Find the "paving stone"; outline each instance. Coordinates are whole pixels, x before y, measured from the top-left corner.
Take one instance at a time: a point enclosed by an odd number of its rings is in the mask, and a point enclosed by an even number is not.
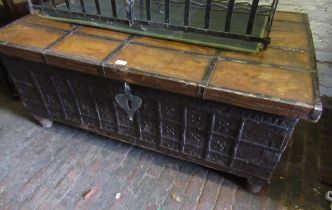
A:
[[[170,191],[169,195],[161,205],[161,209],[163,209],[167,207],[167,209],[174,209],[172,210],[180,209],[181,205],[182,205],[183,199],[185,196],[185,192],[187,188],[192,176],[196,169],[196,168],[193,164],[182,161],[181,168],[177,171],[175,171],[175,175],[174,182]]]
[[[130,174],[122,185],[118,190],[119,193],[121,193],[121,198],[117,201],[115,206],[119,209],[125,209],[126,204],[127,205],[131,203],[130,202],[131,198],[133,198],[135,193],[137,193],[133,190],[142,183],[140,182],[144,179],[143,178],[150,166],[152,161],[156,155],[155,153],[146,151],[141,157],[139,163],[137,163],[131,174]],[[105,199],[101,196],[99,199],[94,202],[96,203],[101,202]],[[102,180],[100,180],[101,184],[103,184]]]
[[[204,210],[205,209],[213,209],[215,205],[218,198],[221,186],[221,182],[222,183],[224,179],[223,178],[219,173],[215,172],[210,172],[208,175],[207,180],[204,186],[203,192],[198,201],[197,207],[196,209]],[[218,187],[215,186],[217,185]]]
[[[236,191],[238,190],[238,186],[234,183],[232,181],[226,180],[225,180],[222,185],[220,191],[216,204],[215,209],[226,210],[232,210],[235,203]]]
[[[112,141],[104,140],[109,142],[105,145],[100,152],[100,155],[108,158],[102,158],[98,157],[91,163],[90,168],[94,169],[94,173],[93,174],[89,173],[85,178],[90,178],[90,180],[86,181],[79,180],[78,182],[79,184],[75,189],[71,190],[65,198],[57,204],[56,208],[60,208],[62,207],[66,208],[70,207],[73,208],[77,202],[78,203],[81,199],[85,200],[83,193],[88,193],[89,191],[93,191],[93,195],[94,194],[100,190],[96,190],[94,186],[93,190],[90,181],[94,181],[96,178],[101,180],[105,183],[109,180],[107,174],[103,173],[98,173],[95,171],[96,169],[105,168],[106,165],[109,164],[109,160],[113,157],[112,153],[117,150],[113,149],[118,148],[121,143],[114,141],[110,140]]]
[[[143,208],[155,209],[155,207],[159,208],[161,203],[164,203],[167,197],[171,196],[173,195],[169,192],[173,185],[176,173],[174,172],[179,170],[179,164],[181,164],[177,161],[173,160],[173,158],[168,158],[170,159],[165,169],[159,179],[156,186],[155,185],[149,196],[144,204]],[[177,199],[179,198],[174,198]]]
[[[54,190],[51,193],[46,200],[44,200],[40,207],[42,209],[51,208],[51,209],[56,207],[67,195],[75,186],[77,184],[81,184],[77,181],[89,171],[87,170],[82,170],[82,168],[86,168],[95,160],[95,156],[101,151],[104,146],[106,142],[99,139],[98,140],[96,136],[93,136],[93,141],[94,143],[89,148],[87,152],[68,172],[56,185]]]
[[[260,193],[256,194],[253,194],[251,200],[249,209],[252,210],[262,209],[266,209],[267,202],[266,189],[263,189]]]
[[[31,194],[29,199],[19,207],[22,209],[37,209],[42,203],[46,199],[65,176],[72,168],[82,157],[88,150],[91,146],[90,142],[93,140],[90,135],[86,135],[86,132],[81,132],[74,136],[70,140],[72,144],[63,151],[68,153],[62,153],[58,155],[56,160],[50,166],[49,174],[46,175],[44,179],[39,182],[40,184]]]
[[[165,160],[164,164],[165,166],[161,175],[160,178],[162,177],[165,179],[155,179],[155,177],[150,176],[147,174],[144,175],[143,178],[132,190],[134,192],[128,200],[127,200],[122,209],[130,209],[133,204],[135,208],[139,209],[143,209],[146,207],[150,204],[150,206],[154,204],[156,203],[148,202],[151,198],[152,195],[153,197],[153,191],[155,194],[155,190],[158,190],[158,195],[156,196],[163,196],[165,193],[165,189],[166,191],[170,188],[172,183],[169,183],[169,177],[168,177],[163,174],[170,174],[172,180],[173,179],[174,175],[172,167],[171,168],[169,164],[172,159],[173,158],[163,157],[161,158]],[[159,160],[157,165],[155,161],[150,164],[150,169],[155,170],[154,168],[159,168],[160,164]]]
[[[319,82],[320,86],[322,86],[326,88],[332,88],[332,73],[331,75],[325,74],[320,74],[319,77]]]
[[[132,173],[128,176],[126,181],[125,182],[118,190],[121,194],[121,199],[118,200],[114,206],[118,209],[130,209],[132,205],[136,202],[140,187],[141,186],[143,181],[149,177],[145,176],[146,173],[152,165],[152,162],[157,155],[151,152],[145,152],[142,156],[140,160],[140,163],[137,164],[137,166]]]
[[[182,205],[179,209],[188,209],[188,210],[196,208],[197,205],[200,197],[201,196],[204,189],[204,188],[209,171],[208,171],[201,167],[199,167],[192,176],[188,185],[186,189],[185,194],[183,198]],[[219,185],[221,184],[216,184]]]
[[[153,161],[153,163],[154,167],[152,167],[147,171],[146,175],[151,177],[152,178],[159,179],[165,168],[164,162],[166,158],[166,156],[157,156]]]
[[[316,57],[317,61],[322,62],[326,62],[331,63],[332,58],[332,54],[331,49],[316,49]]]
[[[132,146],[127,145],[128,155],[122,157],[126,158],[122,160],[119,168],[113,172],[109,172],[109,180],[113,180],[112,181],[103,191],[105,194],[105,200],[103,208],[113,209],[117,209],[118,201],[120,200],[115,198],[117,193],[119,193],[122,195],[120,199],[124,199],[124,198],[121,191],[122,187],[127,185],[127,181],[134,171],[133,169],[135,168],[137,164],[139,164],[141,157],[142,156],[144,151],[143,150],[138,148],[136,149]],[[102,187],[104,184],[103,182],[99,182],[98,186],[102,189]],[[97,202],[94,206],[99,206]],[[102,200],[104,199],[100,199],[100,201]]]
[[[66,142],[61,149],[60,149],[53,155],[53,159],[51,160],[49,164],[46,165],[41,168],[35,173],[23,184],[19,190],[20,194],[20,196],[16,202],[16,205],[21,205],[29,199],[30,199],[35,190],[39,188],[47,178],[51,176],[59,166],[59,164],[63,163],[56,157],[65,150],[69,143],[67,142],[65,138],[61,140]],[[77,132],[73,132],[67,136],[66,137],[70,138],[74,136]]]
[[[55,159],[55,155],[60,151],[64,149],[66,145],[66,141],[63,141],[64,136],[69,134],[63,131],[66,129],[62,129],[55,134],[52,133],[53,137],[48,140],[53,140],[48,142],[44,145],[52,144],[53,146],[46,149],[42,148],[38,151],[32,151],[36,156],[32,157],[29,164],[23,163],[25,166],[18,164],[12,172],[7,175],[9,179],[3,178],[6,183],[7,189],[5,189],[7,196],[14,198],[9,201],[5,201],[6,205],[12,207],[9,209],[16,209],[18,205],[24,200],[26,195],[24,192],[28,191],[28,193],[37,185],[31,182],[31,178],[36,176],[43,172],[45,168],[49,166]],[[19,196],[14,197],[17,193],[17,190],[21,192]],[[11,185],[7,182],[11,182],[12,180],[16,180]],[[60,139],[57,144],[52,142]],[[23,156],[21,160],[23,160]]]
[[[251,200],[253,195],[249,192],[244,189],[240,188],[236,191],[235,197],[235,201],[233,206],[234,210],[249,209],[251,202]]]
[[[11,168],[7,167],[4,174],[2,176],[0,180],[0,192],[11,186],[10,184],[14,184],[11,181],[14,177],[19,178],[18,175],[19,177],[21,171],[19,170],[27,170],[34,169],[33,167],[29,167],[26,161],[30,161],[28,163],[31,164],[36,157],[39,156],[38,151],[42,151],[47,148],[47,144],[40,144],[40,141],[47,137],[48,134],[47,131],[44,131],[39,133],[41,135],[35,136],[34,136],[30,139],[35,140],[30,142],[30,144],[19,153],[9,159],[11,160],[7,162],[11,165]]]
[[[331,99],[332,92],[332,88],[327,88],[323,86],[320,86],[320,92],[321,96],[328,97]],[[332,110],[330,105],[329,107],[325,106],[324,106],[324,108],[328,108],[328,109]]]

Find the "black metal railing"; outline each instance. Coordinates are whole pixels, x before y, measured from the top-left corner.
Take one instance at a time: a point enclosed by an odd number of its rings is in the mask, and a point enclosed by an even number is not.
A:
[[[246,2],[235,0],[112,0],[109,6],[109,1],[97,0],[80,0],[75,2],[68,0],[42,0],[36,5],[30,4],[31,8],[45,15],[73,19],[81,19],[109,23],[115,23],[133,27],[138,26],[144,31],[146,25],[149,28],[164,28],[168,30],[173,30],[228,38],[239,39],[251,42],[262,43],[265,47],[270,43],[269,35],[278,2],[278,0],[272,0],[267,4],[261,5],[259,0],[246,0]]]

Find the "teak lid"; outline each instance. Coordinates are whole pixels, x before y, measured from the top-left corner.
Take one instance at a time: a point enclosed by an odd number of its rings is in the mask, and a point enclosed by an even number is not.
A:
[[[29,15],[5,27],[0,30],[0,54],[11,56],[65,68],[145,86],[219,102],[289,117],[317,121],[320,117],[322,110],[319,94],[315,55],[308,18],[305,14],[282,12],[278,12],[271,33],[272,44],[267,49],[257,54],[244,54],[164,40],[138,36],[102,29],[75,25],[44,19],[33,15]]]

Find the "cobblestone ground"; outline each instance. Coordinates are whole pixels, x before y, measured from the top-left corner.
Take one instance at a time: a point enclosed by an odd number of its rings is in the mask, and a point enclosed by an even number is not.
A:
[[[313,37],[317,56],[320,86],[321,95],[324,96],[332,97],[332,0],[280,0],[278,8],[279,10],[306,13],[309,15],[311,30],[312,28]]]
[[[11,100],[0,91],[0,209],[22,209],[26,210],[35,209],[136,209],[166,210],[181,209],[237,209],[241,210],[250,209],[328,209],[329,203],[324,200],[324,193],[330,188],[317,180],[318,175],[317,158],[320,138],[327,138],[331,136],[332,113],[324,113],[323,118],[319,124],[313,124],[301,122],[294,132],[293,138],[273,179],[272,183],[257,195],[250,194],[243,188],[244,180],[234,176],[212,170],[193,164],[145,150],[60,124],[55,124],[52,128],[43,129],[35,124],[20,102]]]

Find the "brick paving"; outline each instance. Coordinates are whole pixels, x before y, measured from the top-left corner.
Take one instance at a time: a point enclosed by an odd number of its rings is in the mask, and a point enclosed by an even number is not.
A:
[[[0,90],[0,209],[119,209],[149,209],[153,210],[180,209],[239,209],[328,209],[329,203],[323,199],[326,192],[332,188],[318,181],[318,153],[319,149],[327,151],[326,147],[331,136],[332,112],[325,112],[319,124],[300,122],[295,131],[292,140],[270,185],[256,195],[248,193],[243,187],[245,183],[243,179],[143,149],[80,130],[56,123],[52,128],[44,129],[35,124],[30,115],[24,109],[20,102],[13,101]],[[332,167],[332,162],[320,162],[320,166]],[[116,198],[117,192],[120,197]]]

